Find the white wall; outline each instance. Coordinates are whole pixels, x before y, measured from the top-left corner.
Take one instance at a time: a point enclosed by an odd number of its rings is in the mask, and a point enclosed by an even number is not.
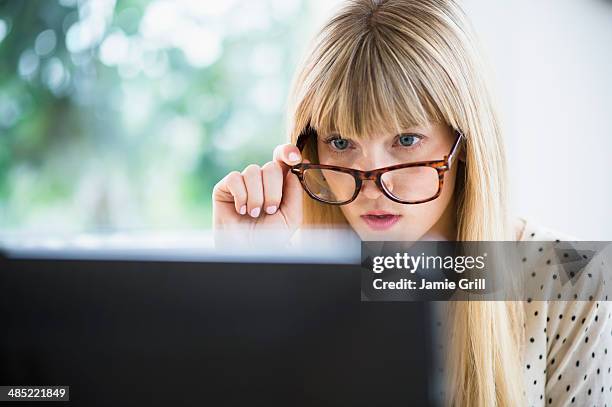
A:
[[[606,0],[516,0],[508,1],[464,0],[464,6],[476,29],[493,72],[493,84],[500,103],[500,109],[505,126],[514,205],[517,212],[549,227],[585,240],[612,240],[612,171],[610,167],[612,156],[612,1]]]

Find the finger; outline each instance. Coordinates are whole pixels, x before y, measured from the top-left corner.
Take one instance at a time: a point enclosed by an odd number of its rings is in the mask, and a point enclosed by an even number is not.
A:
[[[272,161],[265,164],[262,168],[262,176],[264,196],[264,202],[263,207],[267,214],[274,214],[277,210],[280,204],[282,198],[283,184],[283,172],[280,164],[276,161]]]
[[[280,208],[285,216],[289,225],[296,227],[302,223],[303,189],[297,176],[289,171],[285,176],[284,180],[283,197]]]
[[[213,199],[218,201],[227,202],[234,202],[235,208],[238,213],[242,215],[246,214],[246,210],[247,192],[242,175],[238,171],[233,171],[228,174],[216,185],[213,191]]]
[[[295,145],[291,144],[284,144],[276,147],[273,154],[273,160],[281,162],[285,166],[295,165],[301,162],[302,158],[299,149]],[[285,172],[288,168],[284,168]]]
[[[297,175],[289,172],[285,175],[283,189],[283,197],[280,209],[282,210],[289,224],[294,227],[301,225],[303,218],[303,197],[304,191]],[[308,160],[304,160],[303,163],[308,163]]]
[[[259,166],[254,164],[250,164],[242,173],[247,192],[247,200],[246,205],[248,214],[252,217],[257,218],[260,214],[264,199],[263,198],[263,188],[261,170]]]

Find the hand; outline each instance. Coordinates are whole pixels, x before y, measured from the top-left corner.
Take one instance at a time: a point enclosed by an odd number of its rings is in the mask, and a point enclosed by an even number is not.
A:
[[[215,185],[213,192],[213,227],[215,234],[215,240],[218,245],[222,236],[231,236],[227,242],[235,245],[237,239],[244,242],[245,238],[250,243],[257,240],[256,232],[267,230],[273,231],[275,236],[287,243],[302,222],[302,188],[296,175],[289,171],[290,166],[300,163],[303,159],[297,147],[291,144],[284,144],[276,147],[273,156],[273,160],[260,167],[255,164],[248,165],[242,172],[235,171],[231,172]]]

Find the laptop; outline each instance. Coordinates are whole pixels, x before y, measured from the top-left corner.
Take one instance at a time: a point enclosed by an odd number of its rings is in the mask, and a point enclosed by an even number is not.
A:
[[[0,319],[3,333],[0,337],[0,385],[70,386],[70,401],[54,404],[80,406],[188,405],[209,406],[279,405],[306,406],[360,406],[437,405],[436,384],[432,382],[432,325],[430,304],[423,302],[360,302],[360,265],[332,263],[323,259],[269,260],[192,255],[186,251],[170,256],[154,255],[160,251],[135,249],[118,252],[105,248],[81,251],[60,246],[51,251],[30,245],[26,248],[5,247],[0,258]]]

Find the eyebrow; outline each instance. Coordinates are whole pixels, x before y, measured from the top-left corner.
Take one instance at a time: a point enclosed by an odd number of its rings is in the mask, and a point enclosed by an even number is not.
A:
[[[404,130],[399,133],[393,135],[393,137],[406,134],[426,135],[426,133],[422,131],[414,130]],[[338,136],[344,138],[345,138],[340,132],[336,131],[332,131],[328,133],[323,135],[323,137],[327,137]]]

